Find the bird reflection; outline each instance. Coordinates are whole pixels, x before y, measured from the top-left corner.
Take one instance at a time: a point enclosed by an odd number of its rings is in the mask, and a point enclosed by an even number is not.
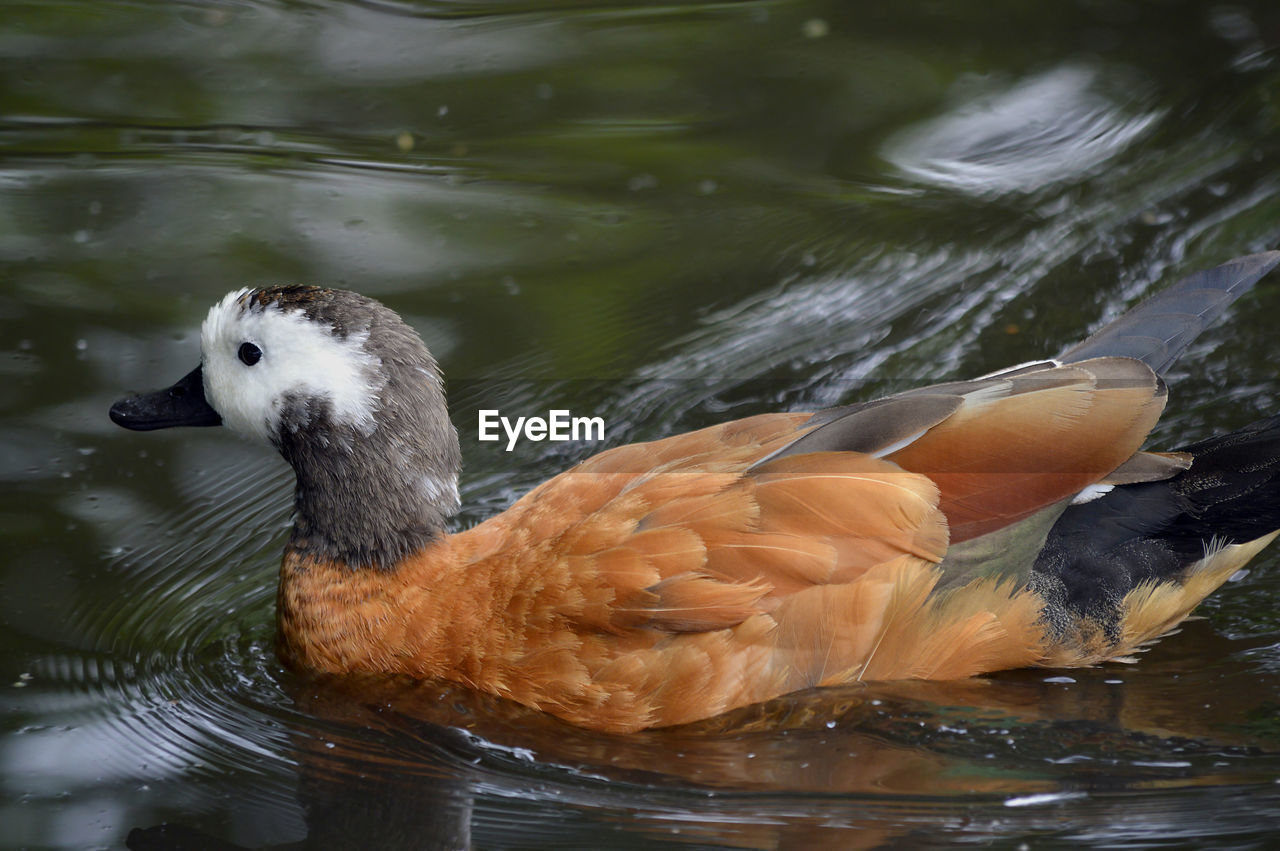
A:
[[[1070,683],[1050,671],[1024,671],[964,681],[868,684],[798,693],[690,725],[623,735],[589,732],[528,708],[451,684],[374,675],[295,677],[285,679],[301,721],[291,735],[307,837],[276,848],[459,848],[499,846],[593,844],[603,824],[655,845],[670,842],[677,826],[682,841],[749,848],[795,847],[838,839],[842,847],[874,847],[933,829],[958,797],[972,803],[972,816],[961,829],[979,838],[1007,828],[1012,817],[1036,824],[1050,813],[1010,809],[1004,803],[1046,795],[1081,796],[1170,785],[1191,788],[1223,784],[1221,770],[1197,771],[1195,765],[1238,752],[1280,751],[1280,742],[1222,719],[1248,717],[1246,693],[1189,713],[1187,701],[1207,688],[1186,671],[1213,670],[1208,659],[1241,652],[1242,646],[1200,623],[1188,625],[1194,637],[1148,655],[1142,666],[1070,671]],[[234,848],[182,828],[167,826],[131,834],[130,848]],[[1088,802],[1101,810],[1121,806],[1103,795]],[[1206,656],[1202,669],[1187,654]],[[1278,676],[1254,670],[1253,680]]]

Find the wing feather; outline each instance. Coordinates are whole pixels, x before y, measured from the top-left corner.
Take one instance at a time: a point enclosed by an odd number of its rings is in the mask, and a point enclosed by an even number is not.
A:
[[[1165,390],[1149,367],[1139,361],[1122,358],[1102,358],[1007,378],[992,378],[993,385],[980,391],[976,403],[966,404],[915,442],[885,457],[908,470],[924,473],[940,487],[943,512],[948,516],[952,541],[964,541],[1017,522],[1103,478],[1136,453],[1163,408]]]

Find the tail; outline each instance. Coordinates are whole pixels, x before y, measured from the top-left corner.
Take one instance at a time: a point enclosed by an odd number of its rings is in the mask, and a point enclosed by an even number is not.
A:
[[[1135,601],[1160,595],[1171,611],[1182,612],[1172,623],[1149,625],[1145,632],[1160,631],[1140,639],[1137,643],[1157,637],[1179,620],[1258,551],[1280,527],[1280,415],[1256,422],[1235,432],[1193,444],[1180,450],[1193,456],[1190,468],[1164,481],[1117,486],[1090,502],[1069,507],[1053,527],[1036,561],[1029,583],[1046,601],[1045,618],[1051,632],[1063,639],[1083,622],[1099,626],[1112,644],[1143,631],[1133,622]]]
[[[1072,363],[1098,357],[1121,356],[1141,360],[1162,376],[1200,332],[1225,311],[1228,306],[1280,263],[1280,251],[1270,251],[1234,259],[1215,268],[1193,274],[1145,301],[1100,329],[1084,341],[1065,350],[1056,360],[1060,363]]]

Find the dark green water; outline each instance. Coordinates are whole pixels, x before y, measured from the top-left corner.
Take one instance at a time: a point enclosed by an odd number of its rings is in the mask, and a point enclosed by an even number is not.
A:
[[[496,406],[526,415],[561,407],[607,419],[607,445],[657,437],[749,412],[826,405],[913,383],[974,375],[1055,352],[1138,298],[1195,269],[1280,244],[1280,11],[1271,3],[720,3],[62,2],[0,3],[0,725],[0,847],[119,848],[130,830],[163,824],[250,847],[930,847],[977,844],[1268,847],[1280,826],[1280,564],[1268,553],[1136,665],[1070,672],[1016,672],[969,684],[888,686],[800,696],[698,730],[618,738],[586,733],[456,693],[387,683],[309,683],[281,670],[271,651],[274,586],[291,485],[280,460],[217,429],[138,435],[111,426],[105,410],[123,392],[168,384],[196,363],[198,324],[214,299],[239,286],[291,281],[352,287],[387,301],[421,331],[446,368],[466,462],[463,523],[481,519],[599,445],[523,443],[512,453],[476,439],[477,410]],[[1156,442],[1180,444],[1280,411],[1280,279],[1248,296],[1184,358]]]

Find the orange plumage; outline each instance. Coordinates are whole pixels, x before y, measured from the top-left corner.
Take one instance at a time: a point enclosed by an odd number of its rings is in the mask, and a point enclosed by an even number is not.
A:
[[[385,456],[412,458],[402,442],[362,461],[360,441],[383,439],[386,428],[334,441],[367,427],[357,393],[327,422],[311,408],[303,425],[267,423],[269,436],[299,471],[298,528],[282,563],[278,603],[280,653],[297,668],[335,673],[378,672],[451,680],[600,730],[623,731],[689,722],[796,690],[861,680],[964,677],[1020,665],[1083,665],[1128,654],[1171,628],[1269,538],[1269,529],[1136,583],[1104,611],[1080,594],[1052,535],[1073,496],[1094,484],[1135,487],[1168,481],[1170,501],[1195,454],[1152,456],[1139,450],[1164,406],[1166,390],[1158,374],[1173,355],[1158,333],[1164,319],[1192,299],[1203,322],[1280,260],[1273,252],[1195,276],[1054,361],[818,414],[768,414],[601,453],[533,490],[503,513],[469,530],[446,535],[430,522],[449,498],[435,466],[413,482],[392,467],[368,473],[351,496],[302,493],[310,482],[340,481]],[[331,291],[291,288],[284,295],[262,290],[220,307],[230,317],[206,322],[206,366],[225,326],[272,311],[313,310],[306,318],[327,322]],[[406,517],[380,546],[349,538],[385,529],[379,499]],[[418,412],[389,408],[383,399],[373,422],[417,422]],[[433,501],[420,511],[402,492],[419,480]],[[304,442],[317,417],[325,427],[323,452]],[[145,416],[121,405],[112,417],[136,429]],[[363,299],[370,330],[394,324]],[[327,537],[326,517],[356,531]],[[239,409],[211,397],[217,411]],[[369,349],[384,367],[395,359]]]
[[[944,469],[964,458],[955,444],[980,444],[982,434],[1020,437],[1028,420],[1088,426],[1068,431],[1067,455],[1055,443],[1048,459],[998,453],[990,461],[1014,459],[1013,472],[978,463],[982,480],[1016,478],[1014,487],[953,488],[947,498],[970,526],[1024,515],[1071,495],[1134,454],[1158,412],[1156,378],[1140,362],[1128,361],[1148,379],[1138,387],[1098,388],[1086,364],[1071,368],[1067,382],[1014,379],[1011,394],[992,399],[987,386],[935,431],[885,460],[857,452],[817,452],[761,461],[805,433],[808,414],[764,415],[646,444],[605,451],[535,489],[500,516],[424,548],[386,577],[285,556],[280,595],[281,643],[287,658],[301,667],[332,672],[371,670],[453,680],[554,713],[580,725],[622,731],[691,721],[795,690],[862,679],[953,678],[1035,663],[1043,656],[1039,601],[1030,592],[980,579],[945,596],[932,595],[948,545],[948,521],[936,482],[970,482]],[[1057,459],[1067,472],[1033,470]],[[1030,478],[1039,488],[1017,487]]]

